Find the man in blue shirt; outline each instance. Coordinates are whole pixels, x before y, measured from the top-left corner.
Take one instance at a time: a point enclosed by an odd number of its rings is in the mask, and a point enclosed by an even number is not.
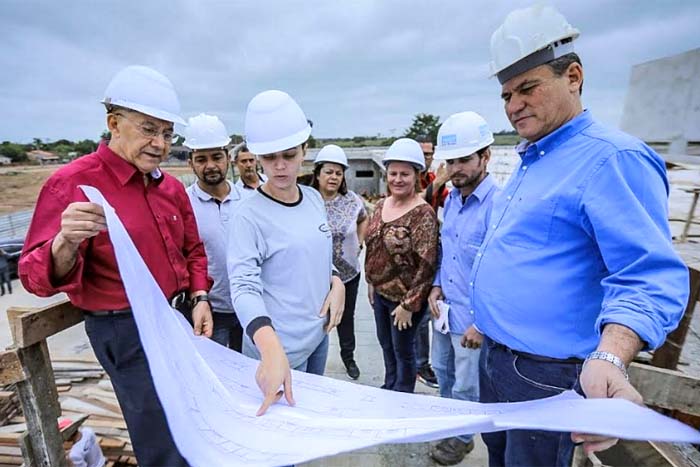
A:
[[[573,41],[579,34],[557,10],[542,5],[512,12],[491,38],[492,68],[501,83],[506,115],[524,141],[516,148],[522,160],[493,206],[489,228],[475,261],[470,280],[472,302],[478,327],[485,335],[480,362],[480,397],[482,402],[512,402],[544,398],[572,388],[590,397],[617,397],[641,403],[641,395],[627,382],[626,367],[640,350],[657,348],[678,324],[688,297],[688,271],[673,249],[667,218],[668,183],[663,160],[650,148],[632,136],[599,124],[581,104],[583,69],[579,57],[573,51]],[[583,442],[586,453],[606,449],[616,443],[614,439],[578,434],[518,430],[484,435],[491,465],[570,465],[574,442]]]
[[[442,397],[478,402],[478,365],[482,336],[475,327],[468,285],[470,272],[478,249],[488,228],[488,220],[494,195],[499,191],[487,170],[493,136],[485,120],[475,112],[462,112],[450,116],[442,125],[438,134],[438,144],[435,157],[446,161],[447,171],[453,186],[445,202],[441,238],[442,256],[428,301],[435,326],[433,334],[432,359]],[[440,465],[456,465],[474,448],[473,434],[466,434],[461,436],[442,440],[431,449],[430,455]]]

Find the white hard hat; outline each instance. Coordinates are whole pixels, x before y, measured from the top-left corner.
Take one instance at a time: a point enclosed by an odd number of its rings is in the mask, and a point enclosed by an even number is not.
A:
[[[134,110],[159,119],[175,123],[187,124],[180,115],[180,104],[174,88],[169,79],[160,73],[150,68],[143,66],[128,66],[116,74],[107,87],[102,103],[106,105],[114,105]]]
[[[292,148],[307,141],[311,133],[311,128],[303,111],[291,96],[284,92],[277,90],[268,90],[260,93],[253,98],[248,105],[245,120],[245,136],[247,145],[251,152],[258,155],[263,154],[268,154]]]
[[[468,156],[492,144],[494,141],[493,135],[485,119],[475,112],[469,111],[457,113],[452,115],[445,120],[439,129],[437,138],[438,142],[434,155],[435,159],[442,160],[459,158]]]
[[[539,4],[527,8],[515,10],[509,13],[503,23],[493,34],[491,38],[491,73],[497,76],[501,84],[524,72],[567,54],[573,52],[573,40],[579,36],[579,31],[569,24],[564,16],[552,7]]]
[[[222,148],[226,146],[230,143],[230,138],[224,125],[217,116],[202,114],[190,118],[184,133],[185,139],[184,145],[189,148],[195,150],[199,149]]]
[[[410,163],[416,167],[421,171],[425,171],[425,158],[420,144],[414,140],[409,138],[400,138],[393,143],[386,152],[382,160],[385,167],[391,162],[397,161]]]
[[[320,164],[318,163],[328,162],[337,164],[341,165],[345,168],[348,168],[347,156],[342,148],[336,145],[331,144],[323,147],[318,153],[314,161],[314,164]]]

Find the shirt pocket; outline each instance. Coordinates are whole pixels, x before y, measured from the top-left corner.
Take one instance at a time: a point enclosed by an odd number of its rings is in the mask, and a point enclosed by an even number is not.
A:
[[[539,249],[548,244],[550,238],[557,201],[558,200],[549,198],[547,199],[540,199],[528,206],[524,206],[516,212],[506,212],[505,217],[513,216],[512,220],[504,219],[505,233],[502,238],[503,242],[513,246],[521,247],[527,249]]]
[[[184,222],[181,215],[178,213],[176,214],[172,213],[167,215],[165,219],[167,227],[173,240],[175,244],[178,248],[182,248],[185,242],[184,227]]]

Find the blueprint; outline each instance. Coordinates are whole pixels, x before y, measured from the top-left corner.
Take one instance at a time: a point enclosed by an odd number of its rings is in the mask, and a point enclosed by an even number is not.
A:
[[[484,432],[515,428],[584,432],[640,440],[700,442],[700,433],[684,424],[624,400],[612,399],[586,400],[572,392],[548,399],[521,403],[484,404],[395,392],[293,371],[293,382],[296,407],[288,407],[284,401],[278,402],[261,417],[254,416],[263,399],[254,378],[258,362],[221,346],[204,337],[195,336],[186,320],[172,309],[143,261],[115,211],[95,188],[82,186],[88,199],[104,207],[110,237],[159,398],[164,408],[169,426],[179,450],[192,466],[287,465],[383,443],[431,441],[470,432]]]

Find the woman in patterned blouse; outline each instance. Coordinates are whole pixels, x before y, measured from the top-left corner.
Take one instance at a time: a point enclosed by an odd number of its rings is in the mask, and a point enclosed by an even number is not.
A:
[[[369,285],[369,298],[374,310],[377,335],[382,348],[385,366],[385,379],[383,388],[403,392],[414,392],[416,377],[416,366],[414,349],[416,325],[420,322],[435,273],[437,258],[438,224],[434,211],[419,194],[419,172],[425,169],[423,153],[419,144],[412,139],[403,138],[396,141],[389,149],[384,157],[389,197],[379,202],[370,219],[366,240],[367,248],[365,267],[366,279]]]
[[[339,340],[341,357],[349,377],[356,380],[360,375],[360,371],[354,359],[355,344],[354,325],[354,314],[360,276],[360,267],[359,256],[364,240],[368,220],[363,200],[352,191],[348,191],[344,173],[348,167],[347,158],[342,148],[335,145],[327,145],[317,154],[311,186],[319,191],[324,200],[333,239],[333,263],[345,285],[345,305],[342,319],[337,328]]]

